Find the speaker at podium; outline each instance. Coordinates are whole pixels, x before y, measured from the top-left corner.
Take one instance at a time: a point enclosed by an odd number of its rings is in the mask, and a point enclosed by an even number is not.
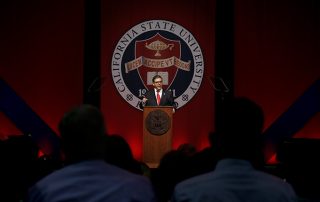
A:
[[[155,168],[159,166],[160,161],[164,154],[172,150],[172,129],[173,107],[169,106],[145,106],[143,112],[143,162],[147,164],[151,168]]]

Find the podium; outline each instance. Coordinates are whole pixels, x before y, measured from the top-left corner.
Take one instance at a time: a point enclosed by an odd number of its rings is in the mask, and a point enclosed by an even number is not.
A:
[[[143,113],[143,162],[147,164],[151,168],[157,168],[163,155],[172,149],[172,125],[173,107],[167,106],[145,106]]]

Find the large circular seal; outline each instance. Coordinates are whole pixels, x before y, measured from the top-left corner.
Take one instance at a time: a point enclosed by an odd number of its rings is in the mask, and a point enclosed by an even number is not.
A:
[[[152,134],[155,135],[162,135],[164,134],[170,129],[171,125],[171,121],[169,115],[165,112],[161,110],[153,110],[155,111],[151,111],[147,116],[145,120],[146,129]]]
[[[177,108],[184,106],[195,96],[200,87],[203,78],[204,70],[204,61],[202,52],[200,46],[194,36],[185,28],[176,23],[163,20],[150,20],[138,24],[129,29],[119,40],[115,48],[112,56],[111,71],[114,84],[117,90],[124,100],[137,109],[141,110],[139,106],[141,101],[141,97],[145,94],[147,90],[152,88],[152,77],[156,74],[160,74],[163,78],[163,88],[171,90],[173,94]]]

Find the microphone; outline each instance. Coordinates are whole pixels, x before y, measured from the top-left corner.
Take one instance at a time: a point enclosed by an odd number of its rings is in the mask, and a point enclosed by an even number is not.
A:
[[[226,83],[223,78],[219,77],[210,76],[209,79],[211,85],[215,91],[226,93],[230,92],[230,89]]]

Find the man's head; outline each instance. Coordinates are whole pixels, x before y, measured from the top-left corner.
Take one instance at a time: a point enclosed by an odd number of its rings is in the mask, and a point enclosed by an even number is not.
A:
[[[96,108],[90,105],[81,105],[66,113],[62,119],[59,124],[59,130],[60,132],[62,145],[66,156],[66,159],[70,161],[79,161],[89,159],[102,158],[104,154],[103,152],[104,148],[104,139],[105,131],[104,120],[102,115],[100,111]]]
[[[253,161],[257,159],[256,155],[260,155],[262,150],[261,139],[261,134],[262,132],[264,119],[263,114],[261,107],[252,101],[246,98],[234,98],[226,103],[224,107],[222,131],[218,135],[219,137],[217,141],[221,150],[223,150],[223,158],[238,158],[245,159]]]
[[[158,91],[162,89],[163,80],[161,76],[159,75],[155,75],[152,79],[153,84],[154,88]]]

